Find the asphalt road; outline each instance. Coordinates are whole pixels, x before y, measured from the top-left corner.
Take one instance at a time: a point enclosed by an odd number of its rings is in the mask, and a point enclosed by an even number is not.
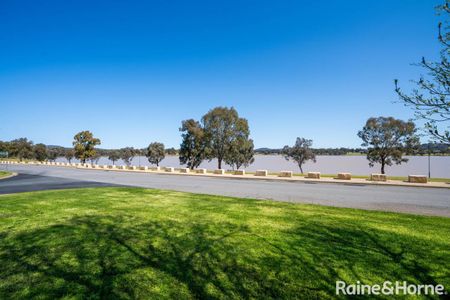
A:
[[[121,172],[96,170],[87,170],[61,167],[25,165],[0,165],[0,168],[19,173],[19,175],[8,179],[0,180],[0,194],[37,190],[76,187],[83,187],[117,185],[132,186],[173,190],[198,193],[261,199],[268,199],[280,201],[317,204],[341,207],[400,212],[450,217],[450,189],[365,185],[302,182],[286,182],[262,180],[219,178],[165,174]]]

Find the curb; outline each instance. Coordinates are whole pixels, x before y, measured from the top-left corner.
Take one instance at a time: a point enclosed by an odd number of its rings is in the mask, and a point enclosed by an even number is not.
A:
[[[252,180],[271,181],[295,183],[317,183],[351,185],[356,185],[363,186],[367,185],[380,186],[404,187],[427,188],[433,188],[450,189],[450,184],[439,186],[441,185],[429,185],[413,183],[389,181],[385,183],[366,180],[367,181],[335,180],[328,180],[297,178],[286,178],[256,176],[240,175],[232,175],[228,174],[224,175],[204,174],[190,173],[180,173],[176,172],[154,171],[133,170],[113,169],[89,168],[79,167],[75,167],[76,169],[83,170],[101,171],[110,172],[119,172],[138,173],[147,174],[164,175],[187,176],[196,176],[214,178],[223,179]]]
[[[4,177],[0,177],[0,180],[2,180],[17,176],[19,174],[15,172],[12,172],[11,174]]]

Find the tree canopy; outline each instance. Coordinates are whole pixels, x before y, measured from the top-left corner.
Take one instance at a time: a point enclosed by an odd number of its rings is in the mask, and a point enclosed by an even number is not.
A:
[[[392,117],[373,117],[368,119],[362,130],[358,132],[358,136],[363,140],[362,146],[368,147],[367,158],[371,167],[373,167],[375,163],[381,164],[381,173],[385,175],[385,166],[391,166],[393,163],[400,164],[409,160],[402,157],[405,153],[409,153],[419,146],[419,139],[416,133],[415,124],[411,121],[406,122]]]
[[[148,161],[152,164],[156,164],[154,165],[159,166],[159,164],[165,157],[165,148],[163,143],[153,142],[148,146],[146,155],[148,159]]]
[[[16,157],[20,160],[26,159],[30,159],[34,157],[33,146],[33,142],[29,140],[26,138],[20,138],[18,139],[13,140],[10,142],[9,151],[9,155],[15,157]]]
[[[112,161],[113,165],[114,165],[116,161],[120,159],[121,155],[120,157],[120,151],[116,150],[114,150],[110,152],[108,156],[108,159]]]
[[[73,147],[74,145],[75,157],[84,163],[96,154],[95,147],[96,145],[100,145],[101,143],[100,139],[94,137],[90,131],[81,131],[74,136]]]
[[[247,167],[254,162],[254,147],[253,140],[246,137],[239,137],[234,140],[231,144],[229,149],[225,156],[225,162],[229,165],[234,169],[240,169],[241,166]]]
[[[47,150],[47,148],[45,144],[39,143],[34,146],[34,156],[38,161],[42,162],[46,160],[48,155]]]
[[[312,140],[303,138],[297,137],[295,144],[291,147],[287,146],[287,145],[282,149],[282,153],[286,160],[292,160],[296,162],[299,167],[302,174],[303,174],[303,167],[302,169],[303,164],[309,160],[316,162],[315,154],[313,152],[311,148],[312,144]]]
[[[180,146],[179,155],[179,160],[181,164],[185,164],[188,168],[192,169],[197,168],[208,155],[207,141],[205,137],[205,132],[200,123],[192,119],[182,121],[182,125],[179,130],[182,132],[182,142]]]
[[[241,160],[243,156],[241,154],[246,152],[246,163],[251,163],[249,151],[253,154],[253,147],[249,147],[250,143],[249,138],[250,132],[247,120],[239,117],[238,113],[233,107],[229,108],[225,107],[217,107],[212,109],[202,117],[203,129],[205,133],[205,137],[208,151],[207,155],[209,159],[216,158],[218,162],[218,168],[222,169],[222,160],[234,161]],[[245,146],[246,150],[238,149],[239,145]],[[235,155],[241,155],[241,159],[236,159]]]
[[[75,154],[74,150],[72,149],[68,149],[64,151],[64,156],[66,160],[70,163],[72,162],[70,161],[74,158]]]
[[[133,147],[126,147],[119,150],[120,156],[120,157],[127,166],[130,166],[131,164],[132,159],[136,156],[137,152]]]

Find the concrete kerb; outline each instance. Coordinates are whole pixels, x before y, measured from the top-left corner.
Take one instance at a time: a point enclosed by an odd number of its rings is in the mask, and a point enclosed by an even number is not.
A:
[[[0,177],[0,180],[2,180],[17,176],[19,174],[15,172],[10,173],[12,174],[2,177]]]

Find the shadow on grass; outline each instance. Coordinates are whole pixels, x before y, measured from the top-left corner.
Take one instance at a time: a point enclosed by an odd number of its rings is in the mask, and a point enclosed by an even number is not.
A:
[[[132,216],[94,216],[76,217],[63,224],[17,234],[2,234],[0,245],[1,280],[0,287],[0,299],[37,297],[51,299],[62,297],[113,299],[118,298],[172,298],[176,299],[195,298],[284,298],[289,299],[334,298],[335,280],[360,281],[364,283],[378,283],[385,280],[404,280],[417,283],[436,283],[444,278],[448,284],[449,271],[444,268],[432,271],[428,265],[430,261],[448,260],[448,251],[429,248],[420,241],[412,241],[399,234],[388,235],[376,231],[348,226],[339,227],[305,222],[294,229],[283,232],[282,236],[268,237],[260,233],[254,233],[247,227],[224,222],[212,223],[166,221],[136,223]]]

